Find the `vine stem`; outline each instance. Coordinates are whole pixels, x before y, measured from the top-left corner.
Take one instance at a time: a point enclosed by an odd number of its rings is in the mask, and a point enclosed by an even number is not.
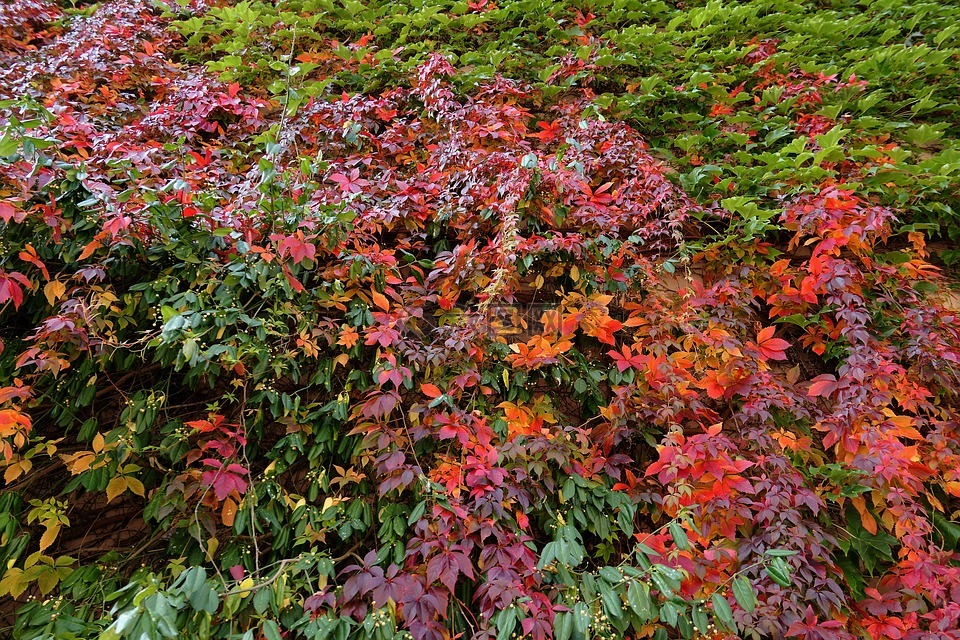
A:
[[[258,584],[253,585],[249,587],[234,589],[221,594],[221,597],[225,597],[245,593],[254,592],[275,582],[284,572],[284,567],[289,564],[299,561],[303,556],[299,556],[294,558],[288,558],[281,561],[277,570],[271,577]]]

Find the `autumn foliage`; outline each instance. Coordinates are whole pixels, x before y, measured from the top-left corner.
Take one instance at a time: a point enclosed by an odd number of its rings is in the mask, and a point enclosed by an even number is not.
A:
[[[0,599],[12,638],[391,639],[779,638],[928,640],[960,637],[960,305],[951,290],[958,152],[954,79],[944,71],[960,53],[947,8],[930,9],[930,45],[872,43],[892,59],[924,49],[929,76],[903,76],[904,87],[942,79],[941,103],[906,102],[913,111],[870,99],[871,83],[887,83],[879,65],[818,66],[820,49],[783,55],[756,3],[633,6],[628,2],[564,3],[209,2],[16,0],[0,8],[0,465]],[[892,0],[862,20],[898,22],[913,6]],[[685,23],[689,55],[662,35]],[[636,69],[644,42],[661,75]]]

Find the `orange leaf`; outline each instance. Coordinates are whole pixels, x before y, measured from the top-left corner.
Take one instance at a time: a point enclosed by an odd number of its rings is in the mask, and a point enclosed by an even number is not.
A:
[[[29,416],[13,409],[0,410],[0,436],[4,437],[18,433],[29,433],[31,426],[31,421]]]
[[[43,291],[48,302],[51,306],[54,305],[57,300],[63,296],[66,290],[66,286],[63,283],[56,280],[52,280],[45,285]]]
[[[228,497],[224,501],[221,513],[221,519],[223,524],[228,527],[232,527],[234,523],[236,514],[238,509],[238,505],[233,499]]]
[[[700,386],[706,390],[709,397],[713,399],[719,399],[723,397],[725,392],[725,387],[724,382],[728,382],[726,375],[722,381],[720,372],[710,370],[706,373],[704,378],[700,382]]]
[[[375,305],[385,311],[389,310],[389,301],[387,297],[380,293],[376,291],[372,291],[371,296],[373,301]]]
[[[421,389],[424,394],[431,398],[436,398],[444,394],[436,385],[428,383],[424,383],[421,385]]]
[[[98,249],[102,246],[98,240],[94,240],[87,244],[81,253],[76,260],[84,260],[89,257]]]
[[[858,496],[851,499],[851,502],[857,510],[861,518],[863,528],[872,535],[876,535],[878,530],[876,521],[867,508],[865,499],[861,496]]]
[[[337,344],[348,348],[352,348],[356,344],[359,339],[359,334],[353,327],[345,326],[341,330],[338,339]]]

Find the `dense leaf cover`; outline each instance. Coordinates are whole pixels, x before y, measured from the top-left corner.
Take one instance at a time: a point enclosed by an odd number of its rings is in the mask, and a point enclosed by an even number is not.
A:
[[[109,0],[95,3],[13,0],[0,7],[0,470],[0,596],[13,638],[478,639],[694,638],[960,639],[960,310],[948,278],[960,235],[960,7],[922,0],[690,2],[483,0],[472,2]]]

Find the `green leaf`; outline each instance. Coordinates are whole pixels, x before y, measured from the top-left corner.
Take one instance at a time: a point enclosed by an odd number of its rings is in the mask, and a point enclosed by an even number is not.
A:
[[[618,569],[608,566],[604,566],[598,572],[600,577],[611,584],[615,585],[622,581],[623,577],[622,573]]]
[[[17,139],[9,137],[9,135],[5,135],[0,141],[0,157],[7,157],[15,154],[19,146],[19,142]]]
[[[744,576],[738,575],[733,579],[732,588],[737,603],[747,612],[751,613],[755,610],[756,604],[755,593],[751,584]]]
[[[692,606],[691,613],[692,621],[698,631],[702,634],[706,634],[708,629],[709,621],[705,610],[701,604],[696,603]]]
[[[581,575],[581,591],[582,595],[587,601],[591,601],[596,597],[598,593],[596,580],[593,574],[588,572]]]
[[[573,621],[573,636],[574,640],[584,640],[589,629],[591,618],[591,614],[590,609],[586,603],[581,601],[574,606],[572,615]]]
[[[420,501],[414,508],[411,512],[407,520],[408,526],[412,526],[415,523],[422,518],[425,513],[426,507],[426,501]]]
[[[621,601],[619,596],[614,589],[609,586],[606,581],[600,581],[598,586],[606,615],[611,619],[618,619],[622,617],[623,613]]]
[[[556,614],[554,622],[554,640],[570,640],[573,630],[573,616],[572,612],[560,612]]]
[[[137,609],[129,609],[119,614],[112,625],[113,630],[120,636],[127,634],[134,629],[140,616],[140,611]]]
[[[262,626],[262,630],[266,640],[283,640],[279,627],[276,621],[268,619],[263,621]]]
[[[660,592],[662,596],[668,598],[673,595],[673,591],[671,587],[662,575],[654,571],[651,575],[651,579],[656,587]]]
[[[192,593],[189,597],[189,602],[194,609],[212,614],[216,612],[219,606],[220,600],[215,590],[205,585],[201,585],[201,587]]]
[[[682,526],[676,521],[672,521],[668,526],[669,531],[678,548],[682,550],[686,550],[689,549],[689,543],[688,538]]]
[[[660,610],[660,618],[670,626],[676,626],[679,618],[679,607],[675,604],[669,601],[662,603]]]
[[[951,521],[942,514],[934,510],[932,519],[935,528],[942,537],[944,542],[944,547],[948,550],[954,550],[958,548],[958,542],[960,542],[960,525]]]
[[[843,137],[847,130],[843,129],[841,126],[837,125],[824,134],[814,136],[821,148],[825,149],[836,146]]]
[[[629,606],[641,622],[648,622],[653,616],[652,605],[648,585],[642,582],[636,581],[631,581],[627,591],[627,598]]]
[[[497,617],[498,632],[496,640],[509,640],[510,637],[514,630],[516,621],[516,613],[517,609],[514,607],[510,607],[501,611]]]
[[[719,593],[715,592],[711,597],[714,613],[717,619],[730,631],[736,631],[736,626],[734,621],[732,609],[727,600]]]
[[[269,588],[264,587],[257,590],[253,597],[253,603],[255,611],[259,614],[262,614],[266,612],[270,604],[272,593]]]
[[[766,574],[775,582],[781,586],[788,587],[791,585],[790,572],[790,568],[781,557],[777,557],[765,569]]]

